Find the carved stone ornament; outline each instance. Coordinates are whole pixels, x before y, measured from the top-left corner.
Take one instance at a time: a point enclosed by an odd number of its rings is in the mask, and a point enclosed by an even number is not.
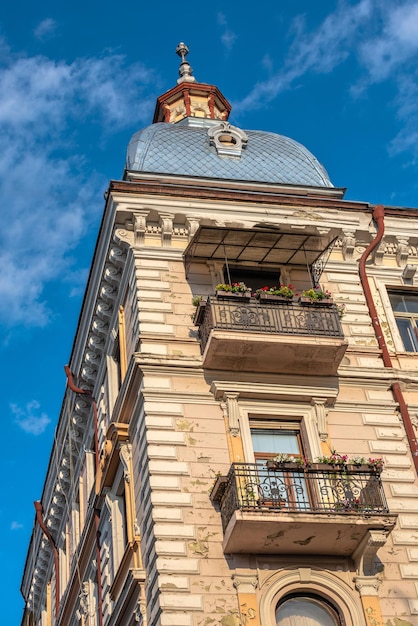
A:
[[[376,568],[376,556],[378,549],[386,543],[389,531],[383,530],[370,530],[364,538],[353,554],[353,558],[357,571],[357,575],[354,580],[357,588],[361,595],[377,595],[380,582]]]
[[[228,420],[229,427],[231,435],[234,437],[238,436],[240,432],[240,423],[239,425],[240,411],[238,401],[239,393],[224,393],[224,406]]]
[[[234,574],[232,577],[234,587],[241,593],[254,593],[258,587],[259,583],[257,575],[249,574]]]
[[[324,442],[327,441],[328,437],[327,427],[326,420],[327,415],[326,402],[324,399],[318,398],[313,398],[311,403],[314,408],[315,412],[315,419],[317,427],[320,440]]]
[[[344,231],[344,235],[342,239],[342,251],[344,260],[348,260],[349,261],[353,259],[354,255],[355,248],[356,242],[355,237],[355,233],[351,231]]]
[[[199,219],[186,217],[186,221],[188,230],[188,238],[190,241],[198,229],[199,227]]]
[[[374,263],[377,265],[382,265],[385,252],[386,252],[386,244],[383,238],[380,244],[374,254]]]
[[[396,257],[397,263],[399,267],[404,267],[408,264],[409,250],[409,238],[403,238],[397,237],[397,244]]]
[[[141,626],[146,626],[147,622],[146,613],[146,606],[144,601],[139,601],[134,610],[133,614],[135,621],[136,622]]]
[[[144,242],[146,230],[146,219],[149,213],[148,209],[141,211],[136,211],[133,213],[134,223],[134,236],[135,236],[134,240],[135,246],[143,246]]]
[[[210,144],[214,146],[219,156],[225,156],[240,157],[243,149],[245,148],[248,141],[248,137],[244,131],[232,125],[225,121],[209,128],[208,133]]]
[[[159,217],[160,217],[161,234],[161,243],[162,247],[167,247],[171,246],[171,242],[173,231],[173,224],[174,214],[168,214],[161,213]]]

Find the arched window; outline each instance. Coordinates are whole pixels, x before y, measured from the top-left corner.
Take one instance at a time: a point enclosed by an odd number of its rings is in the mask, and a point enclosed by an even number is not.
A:
[[[276,611],[276,626],[342,626],[342,623],[335,609],[327,602],[321,598],[315,596],[301,595],[286,596],[278,605]]]

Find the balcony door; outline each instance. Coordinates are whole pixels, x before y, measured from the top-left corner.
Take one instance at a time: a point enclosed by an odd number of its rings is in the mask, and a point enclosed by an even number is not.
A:
[[[265,425],[251,424],[251,435],[255,461],[257,465],[259,501],[260,505],[272,505],[276,507],[291,508],[299,510],[310,510],[310,502],[306,480],[302,471],[295,469],[267,469],[267,462],[273,460],[278,454],[286,454],[295,459],[304,457],[301,434],[298,423],[290,424],[281,424],[277,422],[278,427]]]

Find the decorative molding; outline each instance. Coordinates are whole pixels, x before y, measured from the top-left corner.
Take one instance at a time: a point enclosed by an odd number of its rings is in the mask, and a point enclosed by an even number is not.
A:
[[[374,254],[374,263],[379,266],[382,265],[384,256],[386,251],[386,243],[384,237],[376,250]]]
[[[378,596],[378,592],[381,582],[381,580],[376,576],[355,576],[353,580],[356,588],[359,592],[361,596]]]
[[[315,416],[318,433],[320,440],[323,442],[327,441],[328,437],[327,424],[326,420],[328,412],[326,408],[326,399],[322,398],[318,398],[314,397],[311,403],[314,408],[315,412]]]
[[[369,530],[366,535],[353,554],[352,557],[355,564],[359,581],[359,586],[363,578],[368,579],[374,578],[378,572],[376,570],[376,556],[378,549],[385,545],[389,534],[389,530]]]
[[[230,433],[234,437],[238,436],[240,432],[240,411],[238,401],[239,393],[224,393],[224,400]]]
[[[351,261],[354,257],[355,247],[356,245],[355,232],[346,230],[342,232],[344,235],[342,239],[342,251],[344,260]]]
[[[190,241],[198,229],[199,227],[200,220],[196,218],[191,218],[186,216],[186,221],[188,232],[188,238]]]
[[[405,237],[396,237],[397,244],[396,253],[396,260],[399,267],[405,267],[407,264],[410,251],[409,244],[409,238]]]
[[[173,233],[173,223],[174,215],[170,213],[161,213],[159,214],[161,229],[161,244],[163,248],[171,246],[171,242]]]
[[[248,141],[248,137],[246,133],[238,127],[232,126],[229,122],[223,121],[216,125],[212,126],[208,129],[208,134],[210,145],[214,146],[219,156],[240,157],[243,149],[245,149]]]
[[[258,575],[250,574],[233,574],[232,577],[234,587],[241,593],[254,593],[259,587],[259,582]]]
[[[125,442],[120,444],[119,455],[123,466],[124,472],[124,478],[125,482],[130,483],[131,466],[130,462],[132,458],[132,448],[131,443]]]
[[[134,229],[134,242],[135,246],[140,246],[144,245],[145,236],[146,230],[146,219],[149,214],[149,210],[145,210],[141,211],[133,211]]]

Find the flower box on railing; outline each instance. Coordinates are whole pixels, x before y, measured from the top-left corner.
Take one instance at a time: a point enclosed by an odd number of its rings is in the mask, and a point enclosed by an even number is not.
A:
[[[262,303],[285,304],[291,304],[293,301],[293,297],[289,298],[284,296],[270,294],[265,292],[261,292],[256,294],[256,298]]]
[[[272,460],[266,462],[266,466],[268,470],[282,470],[282,471],[286,470],[290,471],[291,470],[303,470],[303,465],[299,463],[289,461],[281,462]]]
[[[216,297],[221,299],[228,298],[244,298],[248,299],[251,298],[251,291],[243,291],[245,292],[237,291],[229,291],[217,290],[216,293]]]
[[[195,312],[193,316],[193,323],[196,325],[201,325],[203,321],[204,314],[206,306],[206,301],[203,301],[199,302],[196,308]]]
[[[306,296],[300,296],[299,299],[299,303],[303,305],[323,306],[326,307],[333,305],[333,299],[331,298],[326,298],[319,300],[315,300],[310,298]]]

